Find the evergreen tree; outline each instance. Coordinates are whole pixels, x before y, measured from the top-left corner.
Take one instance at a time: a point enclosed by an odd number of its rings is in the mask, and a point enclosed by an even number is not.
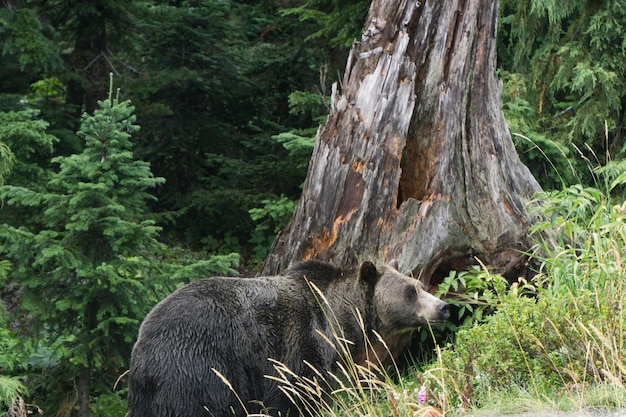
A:
[[[49,124],[40,118],[39,111],[32,109],[18,111],[0,112],[0,166],[4,166],[4,169],[0,169],[0,173],[4,172],[6,178],[12,185],[36,186],[45,184],[45,181],[40,182],[37,180],[45,179],[47,175],[45,168],[53,151],[53,145],[58,141],[56,137],[48,133]]]
[[[272,232],[252,233],[256,225],[247,210],[261,207],[262,200],[279,200],[282,194],[296,200],[306,169],[289,158],[286,149],[271,136],[294,127],[310,126],[310,117],[289,113],[288,96],[291,91],[318,84],[318,56],[313,45],[299,42],[303,25],[294,18],[283,18],[277,15],[278,5],[267,2],[235,2],[186,0],[165,2],[146,8],[140,18],[138,45],[142,59],[137,65],[140,74],[128,80],[130,96],[138,108],[137,116],[143,130],[138,134],[137,148],[144,160],[150,161],[155,173],[167,179],[166,184],[157,190],[159,205],[154,207],[169,239],[217,253],[237,251],[247,257],[262,258],[270,240],[274,237]]]
[[[78,135],[86,141],[83,153],[53,159],[60,169],[49,179],[47,191],[7,185],[2,188],[2,196],[8,206],[37,208],[42,214],[31,223],[18,227],[5,224],[0,227],[0,251],[16,265],[8,278],[21,287],[23,308],[30,323],[30,333],[35,334],[52,350],[59,378],[70,380],[75,377],[79,395],[79,417],[88,416],[92,375],[119,375],[123,372],[140,321],[153,300],[157,277],[155,256],[162,248],[155,238],[159,229],[146,215],[148,202],[154,198],[148,191],[164,181],[152,175],[148,163],[133,159],[131,134],[138,130],[130,103],[110,98],[100,102],[93,116],[84,115]]]
[[[307,40],[316,39],[322,39],[322,43],[328,43],[328,46],[334,47],[338,47],[342,50],[351,47],[353,42],[361,36],[363,23],[366,17],[371,1],[367,0],[307,0],[300,6],[286,9],[282,12],[287,15],[296,14],[302,21],[312,21],[318,27],[315,31],[307,36]]]
[[[621,1],[589,2],[574,0],[558,2],[540,0],[504,1],[502,3],[502,20],[500,34],[499,58],[505,85],[504,104],[513,132],[520,132],[526,137],[518,136],[517,145],[523,155],[528,154],[526,161],[546,186],[553,187],[566,183],[591,181],[587,164],[594,166],[606,163],[615,158],[623,159],[626,148],[626,120],[624,109],[626,101],[626,3]],[[535,145],[542,149],[555,166],[542,169],[540,161],[546,161],[545,155],[538,155]]]
[[[19,101],[19,96],[29,89],[29,84],[40,78],[42,74],[51,74],[62,70],[63,64],[60,51],[62,47],[55,40],[53,35],[54,31],[46,22],[39,19],[36,9],[28,7],[21,1],[3,2],[0,10],[0,111],[14,109],[15,102]]]
[[[261,259],[274,233],[254,229],[256,221],[248,211],[298,197],[305,174],[310,145],[306,144],[296,161],[290,158],[294,147],[312,137],[319,123],[315,116],[328,112],[323,98],[330,95],[330,85],[344,68],[347,47],[360,30],[368,2],[356,0],[347,3],[328,0],[309,2],[320,11],[311,18],[297,14],[280,14],[282,8],[294,6],[297,2],[194,0],[151,2],[108,0],[89,1],[27,0],[0,9],[0,41],[3,57],[9,65],[0,67],[0,110],[38,108],[58,141],[55,147],[56,156],[82,152],[81,145],[74,134],[81,108],[91,113],[106,89],[104,73],[117,72],[128,98],[138,107],[137,118],[143,129],[135,137],[135,152],[142,160],[149,161],[154,172],[168,181],[154,191],[159,201],[150,205],[169,240],[216,253],[241,252],[247,258]],[[295,100],[312,102],[312,110],[290,112],[289,95],[296,90]],[[35,166],[46,167],[49,157]],[[334,30],[342,30],[343,35],[334,37]],[[271,139],[278,133],[279,141]]]
[[[6,177],[11,170],[14,162],[14,156],[10,149],[4,142],[0,142],[0,186],[4,183]]]

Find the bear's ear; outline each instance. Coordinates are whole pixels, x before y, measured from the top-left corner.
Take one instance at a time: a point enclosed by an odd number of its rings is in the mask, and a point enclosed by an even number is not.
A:
[[[398,270],[399,266],[398,260],[397,259],[393,259],[389,262],[389,266],[394,269]]]
[[[366,261],[361,264],[359,274],[359,280],[374,284],[378,278],[378,271],[375,265],[372,262]]]

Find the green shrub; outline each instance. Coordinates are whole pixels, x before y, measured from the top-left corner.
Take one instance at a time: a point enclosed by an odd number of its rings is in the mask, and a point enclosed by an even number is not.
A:
[[[102,394],[96,399],[91,407],[91,417],[124,417],[128,414],[126,398],[125,400],[119,392],[112,392],[110,393]]]
[[[626,206],[611,206],[609,200],[600,191],[576,186],[563,191],[543,195],[542,213],[547,220],[535,228],[535,232],[555,231],[559,239],[539,240],[536,254],[542,265],[532,284],[514,286],[491,300],[498,311],[471,326],[459,330],[454,343],[441,351],[438,363],[427,368],[426,375],[431,390],[429,397],[435,399],[443,409],[484,405],[498,395],[512,392],[527,393],[537,399],[565,397],[574,400],[573,391],[594,386],[609,386],[619,392],[618,398],[626,397],[624,382],[626,378],[626,320],[624,316],[624,304],[626,300],[626,271],[623,264],[626,253]],[[613,395],[603,401],[615,405]]]

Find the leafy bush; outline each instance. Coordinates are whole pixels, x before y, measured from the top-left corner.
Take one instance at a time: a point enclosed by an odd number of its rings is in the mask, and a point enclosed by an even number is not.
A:
[[[607,385],[617,389],[625,397],[623,381],[626,377],[626,321],[623,310],[626,299],[626,269],[623,263],[626,250],[626,205],[611,206],[608,198],[597,189],[575,186],[559,192],[546,193],[539,198],[544,201],[541,209],[546,221],[535,226],[534,232],[544,232],[551,227],[559,238],[539,241],[536,253],[541,253],[542,266],[533,283],[515,286],[492,300],[498,307],[497,312],[485,318],[484,322],[459,331],[455,343],[442,350],[438,364],[431,366],[426,373],[431,389],[430,396],[444,409],[473,405],[482,405],[497,393],[516,391],[530,393],[536,398],[562,396],[582,387]]]
[[[266,199],[262,201],[263,207],[249,209],[251,219],[256,222],[256,227],[250,240],[253,248],[252,260],[260,263],[266,256],[273,242],[275,235],[282,229],[286,227],[296,207],[296,202],[283,195],[279,198],[273,199]]]
[[[119,392],[114,392],[100,395],[91,407],[92,417],[125,417],[128,413],[126,399],[121,396]]]
[[[458,271],[452,270],[439,286],[435,296],[443,298],[450,304],[458,307],[457,318],[453,317],[451,321],[459,321],[460,327],[450,322],[446,323],[445,327],[454,331],[467,326],[473,323],[482,321],[485,316],[494,311],[498,302],[498,296],[506,291],[507,281],[502,276],[490,274],[484,267],[473,267],[470,271]]]

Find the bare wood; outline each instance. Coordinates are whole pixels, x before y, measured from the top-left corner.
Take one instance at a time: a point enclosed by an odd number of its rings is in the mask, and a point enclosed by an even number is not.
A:
[[[421,276],[424,281],[434,283],[451,269],[464,269],[477,258],[500,273],[516,274],[523,265],[524,257],[519,251],[529,249],[528,229],[531,223],[526,210],[527,201],[541,188],[516,153],[501,108],[501,84],[495,73],[498,0],[457,0],[443,1],[373,0],[361,41],[353,46],[344,78],[342,95],[335,94],[326,125],[319,130],[301,200],[288,227],[277,237],[263,268],[263,274],[275,273],[294,262],[312,258],[323,259],[342,266],[351,266],[360,260],[385,261],[394,258],[399,260],[401,270]]]

